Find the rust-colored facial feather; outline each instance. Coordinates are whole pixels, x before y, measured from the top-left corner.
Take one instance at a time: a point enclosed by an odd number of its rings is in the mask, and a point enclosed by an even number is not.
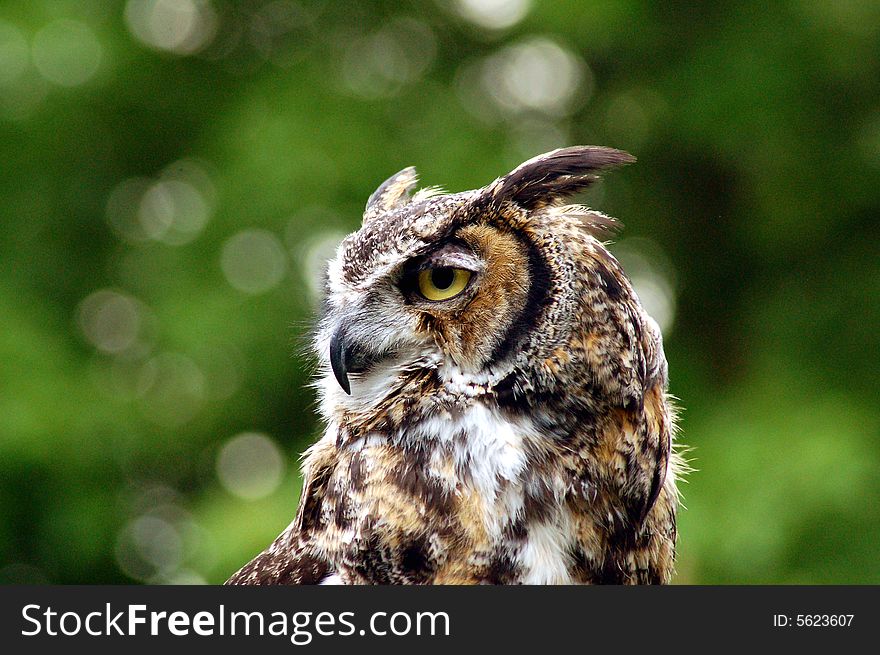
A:
[[[525,247],[519,237],[487,225],[474,225],[461,228],[454,237],[470,249],[482,263],[482,269],[471,282],[474,288],[464,304],[441,302],[419,304],[419,310],[425,314],[422,328],[431,332],[440,348],[465,372],[478,372],[488,361],[513,323],[518,320],[524,308],[530,285],[529,263]]]

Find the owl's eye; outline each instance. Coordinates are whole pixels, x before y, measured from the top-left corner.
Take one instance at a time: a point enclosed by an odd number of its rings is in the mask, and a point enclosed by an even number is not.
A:
[[[465,288],[472,275],[470,271],[461,268],[445,267],[435,267],[421,270],[418,274],[418,291],[426,299],[432,301],[440,301],[450,299],[460,294]]]

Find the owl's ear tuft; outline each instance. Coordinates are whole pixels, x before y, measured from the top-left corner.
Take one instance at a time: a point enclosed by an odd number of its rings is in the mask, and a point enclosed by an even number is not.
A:
[[[418,182],[418,176],[415,167],[407,167],[390,177],[379,186],[368,199],[365,210],[364,217],[365,222],[380,213],[388,211],[396,207],[404,205],[410,201],[410,197]]]
[[[627,152],[610,148],[594,146],[573,146],[555,150],[530,159],[486,188],[494,202],[510,201],[530,210],[553,204],[587,188],[598,179],[598,174],[601,170],[634,162],[635,158]]]

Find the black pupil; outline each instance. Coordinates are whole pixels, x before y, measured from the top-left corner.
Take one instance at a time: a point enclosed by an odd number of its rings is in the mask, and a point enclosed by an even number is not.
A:
[[[432,269],[431,276],[431,280],[436,289],[445,290],[452,286],[455,278],[455,273],[453,268],[447,267],[442,267],[438,268]]]

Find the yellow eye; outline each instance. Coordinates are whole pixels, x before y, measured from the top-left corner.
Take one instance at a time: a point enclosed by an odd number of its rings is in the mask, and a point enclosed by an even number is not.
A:
[[[421,295],[429,301],[440,301],[450,299],[460,294],[465,288],[472,274],[469,270],[449,267],[426,268],[418,273],[418,288]]]

